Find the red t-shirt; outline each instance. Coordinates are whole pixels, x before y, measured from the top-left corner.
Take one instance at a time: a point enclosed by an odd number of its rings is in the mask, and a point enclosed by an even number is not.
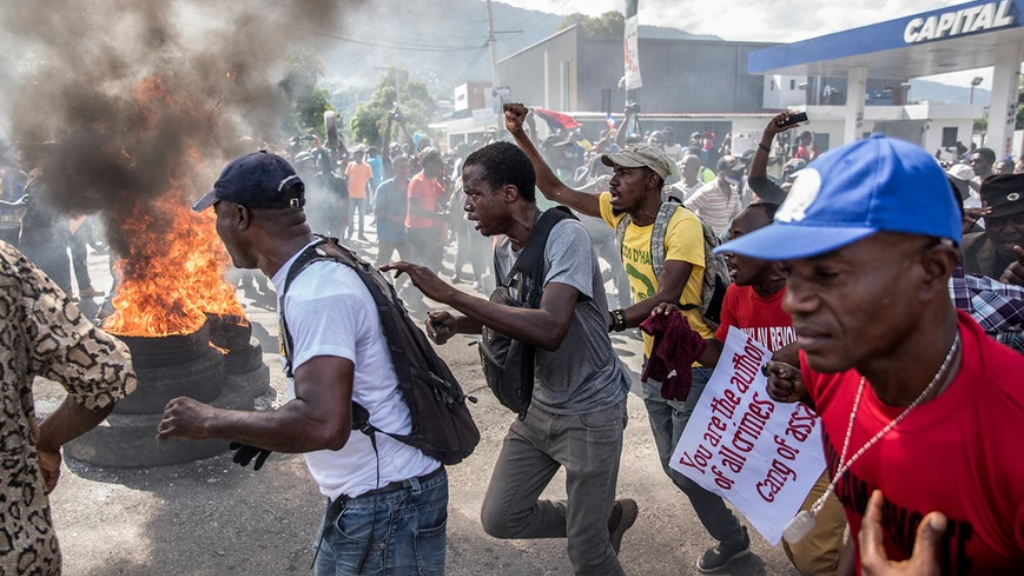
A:
[[[444,195],[444,188],[437,179],[431,178],[420,172],[411,178],[408,186],[409,208],[406,223],[406,228],[430,228],[434,226],[434,220],[414,215],[412,208],[415,205],[431,213],[436,213],[437,201]]]
[[[790,316],[782,310],[781,304],[785,293],[785,288],[766,298],[759,296],[752,286],[738,286],[732,283],[728,287],[722,303],[721,322],[715,334],[717,340],[724,343],[728,334],[729,326],[736,326],[752,338],[773,352],[795,341],[796,337]]]
[[[942,511],[949,520],[940,553],[941,574],[1024,574],[1024,357],[988,338],[969,315],[958,311],[963,350],[961,369],[953,381],[940,396],[919,406],[857,460],[834,489],[845,508],[855,543],[871,491],[879,487],[884,493],[883,524],[886,551],[890,560],[901,561],[910,557],[920,521],[931,511]],[[834,374],[814,373],[802,357],[803,379],[821,417],[824,447],[831,474],[835,474],[860,380],[855,370]],[[904,410],[882,404],[867,383],[864,390],[849,445],[847,459]]]

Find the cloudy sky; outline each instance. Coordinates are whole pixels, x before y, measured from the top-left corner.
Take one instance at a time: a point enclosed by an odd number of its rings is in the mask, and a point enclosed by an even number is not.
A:
[[[716,35],[727,40],[792,42],[852,28],[869,25],[938,8],[965,3],[961,0],[821,0],[793,3],[774,0],[639,0],[640,23],[675,27],[689,32]],[[562,14],[579,13],[597,15],[610,10],[624,10],[625,0],[500,0],[505,3],[521,7]],[[982,87],[988,89],[991,83],[990,70],[966,71],[929,78],[950,84],[967,86],[971,78],[979,75],[985,78]]]

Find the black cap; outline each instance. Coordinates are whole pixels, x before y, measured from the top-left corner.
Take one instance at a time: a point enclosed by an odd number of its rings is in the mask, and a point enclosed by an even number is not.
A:
[[[980,196],[984,207],[992,208],[991,216],[996,217],[1012,215],[1024,212],[1024,174],[996,174],[988,177],[981,183]]]
[[[192,210],[196,212],[202,211],[221,199],[250,208],[263,209],[276,209],[299,208],[304,205],[304,185],[292,166],[282,157],[265,151],[261,151],[241,156],[229,162],[214,185],[214,189],[196,201],[192,206]],[[289,194],[298,185],[298,192]]]

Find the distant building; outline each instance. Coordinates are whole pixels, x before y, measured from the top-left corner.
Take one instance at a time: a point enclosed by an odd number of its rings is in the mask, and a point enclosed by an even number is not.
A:
[[[819,152],[843,143],[849,78],[826,69],[827,76],[802,75],[782,70],[750,69],[750,53],[769,53],[795,46],[772,43],[690,39],[640,38],[638,47],[643,88],[630,92],[618,89],[623,75],[624,44],[621,38],[587,38],[578,25],[560,31],[496,63],[499,84],[509,87],[511,100],[573,115],[594,138],[605,128],[608,114],[620,122],[626,102],[639,104],[642,131],[672,127],[677,140],[684,143],[692,132],[712,133],[719,144],[726,134],[733,134],[733,153],[741,154],[758,142],[761,129],[774,114],[786,109],[806,109],[812,119],[805,128],[813,133]],[[973,119],[981,115],[981,108],[965,106],[905,105],[907,79],[888,75],[878,78],[867,77],[861,89],[868,106],[860,118],[863,132],[881,131],[934,149],[956,141],[969,141]],[[464,112],[443,126],[452,145],[474,139],[495,121],[497,110],[488,106],[469,114]]]

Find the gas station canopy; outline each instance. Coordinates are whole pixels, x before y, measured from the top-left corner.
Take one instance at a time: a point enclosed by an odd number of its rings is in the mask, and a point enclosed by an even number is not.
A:
[[[1021,16],[1024,11],[1024,0],[983,0],[954,6],[753,52],[748,57],[748,71],[752,74],[776,74],[798,76],[845,76],[852,68],[866,68],[871,78],[905,79],[993,66],[996,60],[996,47],[1001,44],[1024,42],[1024,29]]]

